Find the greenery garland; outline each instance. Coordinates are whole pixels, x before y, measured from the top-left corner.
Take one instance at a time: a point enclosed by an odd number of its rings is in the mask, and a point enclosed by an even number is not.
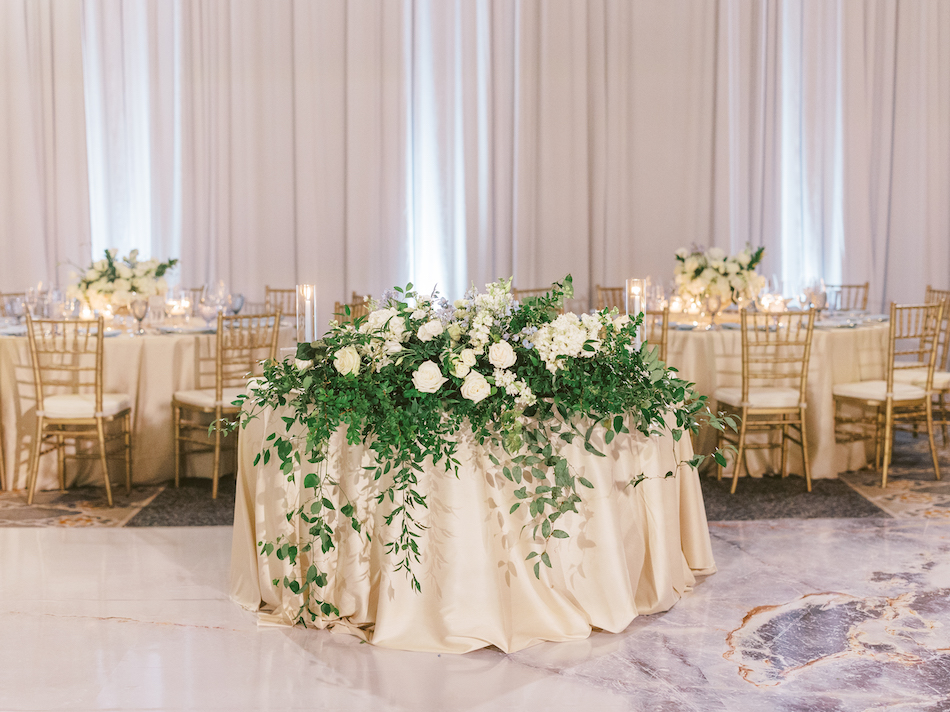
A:
[[[242,400],[242,427],[265,408],[283,408],[284,434],[272,432],[253,464],[278,457],[281,471],[291,483],[302,476],[299,506],[286,516],[305,534],[296,545],[281,539],[258,542],[261,556],[276,556],[296,567],[298,556],[318,549],[325,554],[336,547],[341,523],[370,538],[351,501],[326,470],[330,437],[343,427],[348,444],[366,443],[372,454],[377,505],[389,507],[384,519],[397,533],[383,548],[417,591],[422,589],[412,567],[420,560],[420,510],[427,507],[426,492],[420,491],[417,474],[429,463],[459,477],[455,434],[469,430],[478,442],[508,456],[504,463],[492,453],[491,460],[516,487],[510,512],[526,506],[530,512],[535,576],[551,564],[547,549],[551,540],[570,536],[559,521],[578,510],[584,489],[593,487],[560,452],[561,445],[580,438],[589,453],[604,456],[590,441],[595,427],[603,425],[607,445],[619,433],[629,433],[627,423],[646,436],[670,430],[675,441],[705,422],[720,430],[737,425],[730,417],[711,414],[705,399],[661,360],[652,346],[633,347],[643,315],[633,320],[606,310],[581,316],[559,313],[564,300],[574,293],[569,275],[544,297],[530,298],[519,304],[510,293],[510,280],[494,282],[480,295],[473,290],[456,303],[414,292],[411,284],[387,294],[368,316],[350,321],[347,306],[344,323],[333,322],[323,341],[299,344],[296,361],[266,362],[263,377]],[[297,622],[339,615],[337,608],[321,594],[329,575],[313,564],[300,579],[288,577],[273,581],[304,597]],[[332,488],[344,503],[337,511],[328,495]],[[699,454],[684,464],[695,467],[705,458]],[[646,477],[640,473],[629,482],[634,487]],[[722,452],[713,456],[724,465]]]

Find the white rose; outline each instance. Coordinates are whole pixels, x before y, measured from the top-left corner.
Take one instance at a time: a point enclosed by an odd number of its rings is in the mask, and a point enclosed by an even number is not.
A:
[[[483,375],[475,371],[470,371],[466,377],[461,387],[461,393],[463,397],[475,403],[479,402],[490,395],[491,387]]]
[[[706,253],[709,260],[715,261],[719,261],[724,259],[726,255],[724,251],[720,248],[716,247],[712,247]]]
[[[465,378],[470,371],[470,367],[467,365],[456,359],[453,359],[452,364],[452,375],[459,378]]]
[[[736,260],[744,267],[748,265],[751,260],[751,256],[748,250],[743,250],[736,256]]]
[[[468,348],[462,350],[459,356],[460,362],[465,366],[470,368],[474,366],[476,362],[476,352],[472,349]]]
[[[397,341],[393,340],[386,340],[383,345],[383,352],[390,355],[400,352],[403,348],[401,344]]]
[[[676,256],[684,259],[688,257],[690,253],[688,249],[684,247],[680,247],[675,253]]]
[[[86,271],[84,278],[87,281],[91,282],[97,279],[100,273],[96,270],[91,268]]]
[[[630,316],[625,314],[619,316],[613,320],[613,324],[615,328],[620,329],[622,328],[631,321]]]
[[[517,357],[511,345],[506,341],[501,341],[493,344],[489,349],[488,356],[490,364],[500,369],[505,369],[509,368],[515,364]]]
[[[447,330],[452,341],[456,342],[460,340],[462,333],[461,327],[457,323],[453,323],[448,326]]]
[[[687,258],[684,267],[684,272],[691,275],[696,271],[700,264],[698,258],[694,256],[690,256],[692,257]]]
[[[421,341],[428,342],[438,335],[442,334],[444,329],[441,321],[437,319],[434,319],[420,326],[417,332],[417,336]]]
[[[350,345],[342,348],[335,353],[334,358],[334,366],[338,372],[344,375],[353,374],[355,375],[359,373],[361,363],[359,355],[354,345]]]
[[[443,376],[439,366],[434,362],[430,360],[423,362],[413,374],[412,379],[414,387],[419,391],[425,393],[434,393],[438,391],[447,378]]]
[[[118,277],[127,280],[133,277],[133,271],[126,264],[122,263],[118,263],[116,266],[116,272]]]
[[[311,369],[313,366],[313,360],[301,360],[295,358],[294,363],[298,371],[305,371]]]

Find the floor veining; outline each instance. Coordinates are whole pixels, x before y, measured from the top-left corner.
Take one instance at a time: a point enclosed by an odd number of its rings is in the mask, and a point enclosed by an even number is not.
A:
[[[946,712],[950,709],[950,522],[900,519],[792,519],[711,523],[718,573],[703,580],[669,612],[638,618],[620,635],[598,632],[585,641],[539,645],[509,656],[490,648],[458,657],[379,649],[342,634],[256,625],[256,619],[227,598],[231,530],[226,527],[119,529],[5,528],[0,537],[0,710],[306,710],[721,710],[725,711]]]

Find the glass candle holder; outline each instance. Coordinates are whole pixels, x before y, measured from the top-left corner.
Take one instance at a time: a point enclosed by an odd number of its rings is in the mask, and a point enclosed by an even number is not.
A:
[[[296,285],[297,343],[310,343],[317,340],[317,332],[316,285],[310,284]]]
[[[625,302],[626,312],[631,318],[636,318],[644,309],[646,294],[646,279],[630,278],[626,280]],[[642,341],[641,328],[637,332],[634,342],[634,347],[639,348]]]

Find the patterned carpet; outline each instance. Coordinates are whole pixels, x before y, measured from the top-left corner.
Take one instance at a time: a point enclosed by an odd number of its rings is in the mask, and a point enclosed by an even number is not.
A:
[[[806,493],[803,478],[794,475],[786,477],[741,478],[735,496],[729,493],[731,481],[702,477],[708,521],[838,518],[950,519],[950,450],[938,442],[943,480],[935,481],[926,438],[898,432],[888,487],[881,490],[879,473],[868,471],[845,473],[835,480],[814,480],[812,493]],[[222,477],[217,500],[211,500],[209,479],[187,479],[177,489],[170,485],[134,487],[131,496],[126,496],[121,485],[114,488],[115,508],[106,507],[103,489],[94,487],[75,488],[63,493],[56,491],[38,492],[33,506],[26,505],[24,491],[0,492],[0,527],[82,527],[229,526],[233,519],[235,484],[233,477]]]

